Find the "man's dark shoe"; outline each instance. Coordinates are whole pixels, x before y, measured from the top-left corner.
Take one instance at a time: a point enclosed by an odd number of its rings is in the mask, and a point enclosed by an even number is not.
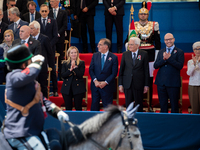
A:
[[[58,97],[58,93],[56,92],[54,92],[53,96],[56,97]]]

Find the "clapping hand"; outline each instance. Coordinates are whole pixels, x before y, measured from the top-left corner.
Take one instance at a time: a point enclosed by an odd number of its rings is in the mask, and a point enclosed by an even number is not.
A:
[[[170,55],[171,56],[170,52],[166,53],[168,52],[164,52],[163,55],[163,59],[165,60],[169,59]]]
[[[72,60],[71,62],[71,66],[70,71],[72,71],[75,67],[75,60]]]

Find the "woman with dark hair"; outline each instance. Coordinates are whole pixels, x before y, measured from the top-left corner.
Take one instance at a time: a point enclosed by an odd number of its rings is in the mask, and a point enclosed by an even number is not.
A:
[[[61,77],[64,79],[63,82],[61,90],[62,95],[64,99],[65,103],[66,110],[72,110],[73,104],[72,98],[74,98],[74,105],[76,110],[82,110],[82,100],[86,91],[86,89],[83,77],[85,70],[85,65],[84,61],[80,60],[79,56],[79,52],[77,48],[74,46],[72,46],[68,49],[67,54],[67,60],[63,62],[61,74]]]

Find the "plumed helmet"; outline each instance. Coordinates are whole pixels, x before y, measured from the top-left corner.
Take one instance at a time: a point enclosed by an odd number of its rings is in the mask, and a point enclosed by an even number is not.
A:
[[[139,14],[143,13],[148,14],[149,14],[149,13],[148,9],[144,8],[142,8],[139,10]]]
[[[142,6],[140,10],[139,9],[139,14],[144,13],[149,14],[149,10],[147,8],[147,4],[144,0],[142,3]]]
[[[32,54],[27,46],[23,45],[15,45],[7,51],[4,56],[4,60],[6,61],[9,68],[9,70],[16,69],[18,69],[22,63],[26,62],[28,60],[32,57]]]

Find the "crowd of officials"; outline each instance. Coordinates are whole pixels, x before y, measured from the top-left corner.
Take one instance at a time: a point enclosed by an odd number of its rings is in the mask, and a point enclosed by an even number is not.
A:
[[[72,110],[73,103],[72,99],[74,98],[75,110],[81,110],[82,99],[86,91],[83,78],[85,70],[85,63],[79,57],[79,50],[73,46],[68,49],[67,54],[67,60],[64,61],[64,42],[68,37],[69,31],[67,27],[70,15],[73,14],[74,19],[78,19],[81,24],[81,34],[83,46],[83,52],[88,52],[87,30],[88,30],[90,39],[90,44],[93,54],[92,60],[89,68],[89,72],[92,80],[91,84],[92,98],[91,110],[99,110],[99,102],[101,98],[104,107],[112,103],[115,86],[115,78],[118,72],[118,63],[117,56],[111,52],[112,40],[112,30],[113,24],[115,24],[117,33],[117,49],[120,54],[123,44],[123,21],[125,0],[102,0],[105,7],[105,16],[106,38],[101,38],[97,46],[99,52],[96,52],[94,25],[95,8],[98,4],[98,0],[71,0],[70,5],[66,6],[66,11],[59,7],[60,0],[50,0],[49,5],[44,4],[40,4],[40,12],[36,11],[37,4],[33,1],[26,1],[26,7],[21,8],[22,1],[18,0],[7,0],[3,9],[8,8],[4,11],[0,8],[0,57],[3,58],[8,49],[17,44],[27,44],[33,55],[41,54],[46,58],[41,71],[37,78],[42,88],[43,95],[47,98],[47,66],[52,67],[51,78],[53,86],[53,95],[58,97],[57,79],[55,67],[55,52],[60,53],[59,63],[59,78],[63,80],[61,92],[64,99],[67,110]],[[144,1],[138,15],[140,20],[135,22],[135,30],[138,37],[127,38],[127,51],[123,53],[119,73],[119,91],[125,93],[126,107],[133,101],[135,101],[135,105],[140,104],[139,111],[143,111],[143,94],[150,90],[150,105],[151,107],[153,88],[153,74],[154,68],[159,70],[156,77],[155,83],[157,87],[161,110],[161,112],[168,112],[168,99],[170,99],[171,107],[171,112],[175,113],[179,112],[178,107],[179,93],[181,85],[180,71],[183,67],[184,61],[184,52],[175,46],[175,39],[172,33],[166,33],[164,37],[164,42],[166,46],[161,50],[159,23],[154,21],[148,21],[149,11],[146,7],[146,3]],[[200,98],[199,91],[200,81],[199,77],[200,67],[199,63],[200,59],[200,42],[196,42],[193,46],[194,54],[188,62],[188,67],[187,74],[190,76],[189,81],[189,97],[193,113],[199,113],[200,109]],[[4,63],[0,63],[0,83],[5,82],[5,76],[9,70]]]

